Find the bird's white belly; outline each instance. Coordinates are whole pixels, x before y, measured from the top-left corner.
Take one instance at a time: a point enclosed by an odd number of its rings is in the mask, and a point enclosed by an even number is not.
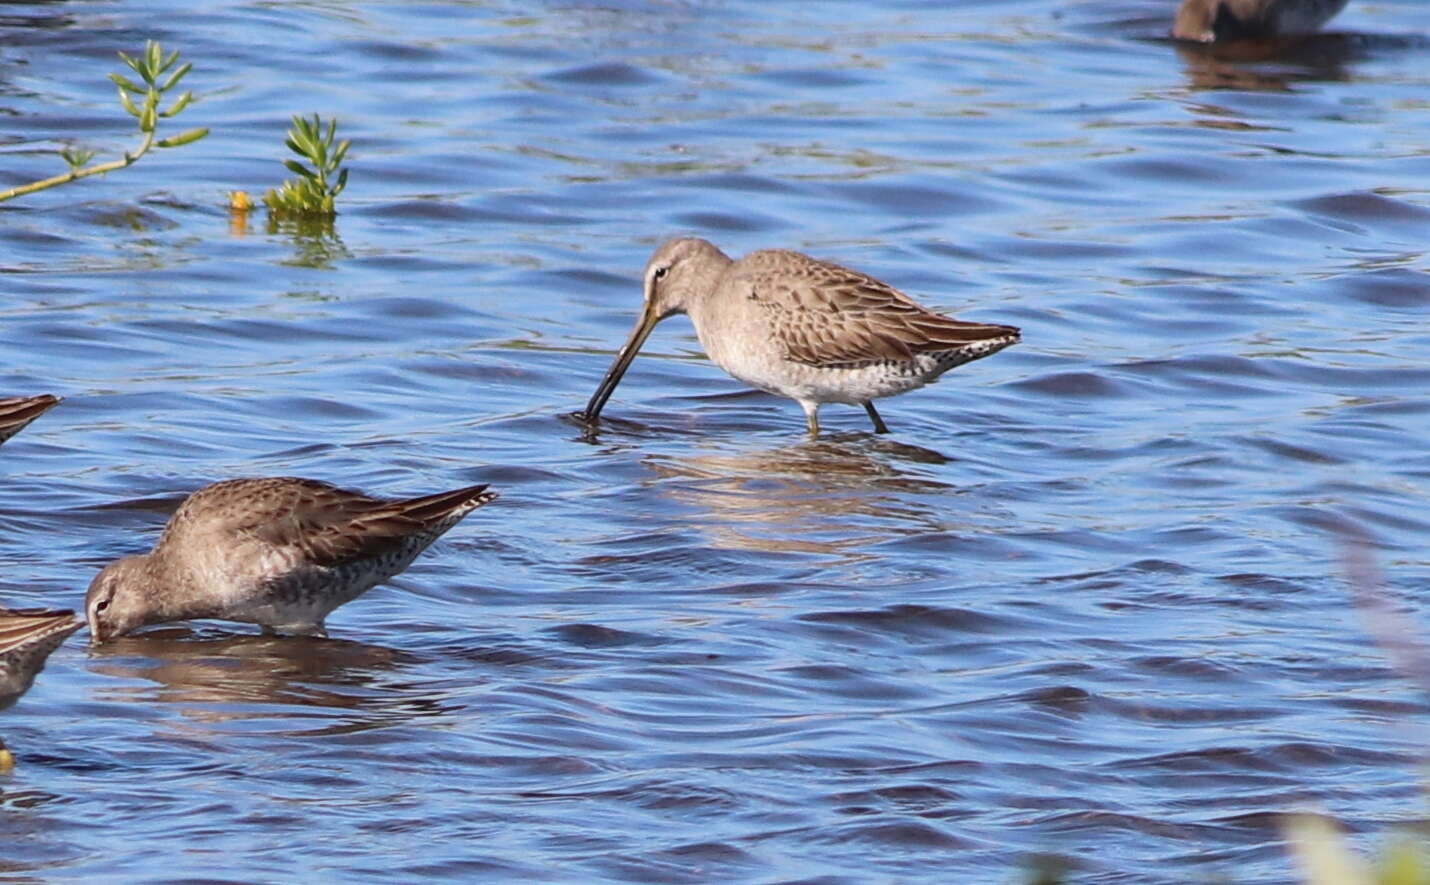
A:
[[[266,627],[291,630],[301,625],[320,623],[333,609],[359,595],[378,581],[353,582],[339,590],[340,578],[332,569],[307,563],[291,552],[253,544],[231,552],[234,556],[209,573],[209,585],[226,620],[258,624]]]
[[[763,359],[752,358],[745,354],[722,354],[723,359],[712,358],[727,372],[738,380],[764,391],[805,402],[859,404],[878,398],[900,394],[925,385],[931,378],[928,371],[932,369],[934,361],[929,358],[927,367],[920,364],[925,361],[917,357],[913,363],[888,361],[853,367],[818,367],[795,362],[772,354]]]
[[[878,398],[900,394],[923,386],[962,360],[948,360],[945,354],[921,353],[908,360],[885,360],[835,367],[810,365],[787,359],[764,314],[739,303],[723,320],[722,334],[707,334],[706,322],[696,322],[697,333],[708,356],[725,371],[737,379],[758,389],[804,402],[860,404]]]

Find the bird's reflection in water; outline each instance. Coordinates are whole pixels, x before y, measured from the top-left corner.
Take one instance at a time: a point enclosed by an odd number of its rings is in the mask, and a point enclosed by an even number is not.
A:
[[[1258,91],[1288,91],[1300,82],[1336,82],[1351,79],[1350,65],[1388,53],[1429,48],[1430,40],[1417,36],[1327,32],[1292,38],[1245,40],[1202,44],[1179,41],[1174,44],[1184,67],[1188,83],[1192,88]]]
[[[932,450],[864,433],[808,440],[768,450],[683,456],[650,455],[644,463],[663,480],[661,490],[680,503],[708,513],[713,517],[702,525],[716,548],[762,551],[835,554],[850,560],[873,556],[862,550],[872,543],[933,527],[938,517],[934,508],[918,501],[916,496],[931,493],[948,494],[950,486],[920,474],[919,465],[942,465],[952,459]]]
[[[135,686],[132,682],[106,690],[110,700],[179,705],[186,719],[213,725],[240,720],[270,719],[293,734],[329,734],[359,731],[406,719],[442,714],[445,706],[436,698],[392,685],[389,674],[418,662],[414,656],[389,648],[346,640],[246,635],[208,639],[186,627],[172,627],[113,641],[91,649],[91,670],[102,674],[151,684]]]

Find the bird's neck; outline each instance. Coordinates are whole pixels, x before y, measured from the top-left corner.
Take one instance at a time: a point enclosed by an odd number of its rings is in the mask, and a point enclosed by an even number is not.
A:
[[[151,601],[151,609],[155,616],[151,623],[159,623],[213,616],[212,605],[204,602],[207,594],[202,592],[202,583],[192,569],[178,559],[168,556],[160,549],[149,555],[144,562],[145,587]]]
[[[684,296],[680,309],[689,315],[698,328],[713,309],[716,293],[722,282],[723,277],[733,262],[727,255],[712,246],[709,253],[704,254],[686,270],[687,276],[683,282]]]

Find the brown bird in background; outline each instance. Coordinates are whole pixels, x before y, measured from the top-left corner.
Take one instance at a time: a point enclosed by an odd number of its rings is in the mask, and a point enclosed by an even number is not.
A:
[[[1347,6],[1347,0],[1183,0],[1176,14],[1172,34],[1175,39],[1204,42],[1250,38],[1270,38],[1312,33]]]
[[[37,396],[0,398],[0,443],[3,443],[45,412],[59,403],[61,398],[46,394]]]
[[[13,610],[0,608],[0,711],[10,707],[31,687],[36,676],[43,668],[48,656],[82,625],[72,611],[35,609]],[[13,756],[0,740],[0,772],[10,771],[14,763]]]

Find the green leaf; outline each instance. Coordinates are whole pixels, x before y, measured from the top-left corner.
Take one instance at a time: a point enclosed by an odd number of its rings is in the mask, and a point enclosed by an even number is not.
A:
[[[301,144],[291,136],[285,140],[285,145],[289,148],[291,152],[301,157],[307,158],[311,158],[311,152],[304,149],[303,145]]]
[[[186,131],[178,135],[169,137],[161,140],[156,143],[158,147],[166,148],[179,146],[191,143],[201,139],[209,134],[210,129],[206,127],[202,127]]]
[[[310,133],[296,126],[288,135],[287,143],[291,150],[301,155],[311,157],[316,149]]]
[[[1325,818],[1308,814],[1294,814],[1283,819],[1282,826],[1292,855],[1297,861],[1308,885],[1372,885],[1373,880],[1363,861],[1351,850],[1341,830]]]
[[[176,70],[160,88],[160,92],[166,92],[174,87],[192,68],[192,63],[187,62]],[[174,58],[178,57],[176,51]]]
[[[295,160],[289,159],[284,161],[284,166],[291,171],[307,179],[311,179],[316,178],[316,173],[310,170],[302,164]]]
[[[140,111],[136,106],[123,87],[119,87],[118,92],[120,101],[125,110],[133,116],[140,117]]]
[[[145,87],[141,87],[122,75],[115,73],[110,73],[108,76],[116,85],[125,90],[140,94],[146,91]]]
[[[77,171],[86,165],[93,159],[97,152],[91,149],[66,147],[59,152],[61,156],[72,170]]]
[[[169,109],[161,113],[161,116],[166,118],[175,116],[191,103],[193,96],[192,92],[186,91],[171,105]]]
[[[161,66],[158,68],[157,73],[162,73],[172,67],[179,57],[179,50],[174,50],[163,62]]]
[[[331,194],[335,197],[344,190],[347,182],[348,174],[348,169],[344,168],[339,174],[336,185],[331,190]]]
[[[162,59],[160,46],[158,42],[153,40],[147,40],[145,50],[145,65],[148,75],[145,79],[151,83],[156,79],[160,69]]]
[[[1427,868],[1424,846],[1407,838],[1402,837],[1399,841],[1383,852],[1378,871],[1378,882],[1382,885],[1423,885],[1430,877],[1430,868]]]
[[[153,131],[156,125],[157,119],[157,114],[155,106],[151,102],[147,102],[139,118],[139,124],[141,131],[148,133]]]

